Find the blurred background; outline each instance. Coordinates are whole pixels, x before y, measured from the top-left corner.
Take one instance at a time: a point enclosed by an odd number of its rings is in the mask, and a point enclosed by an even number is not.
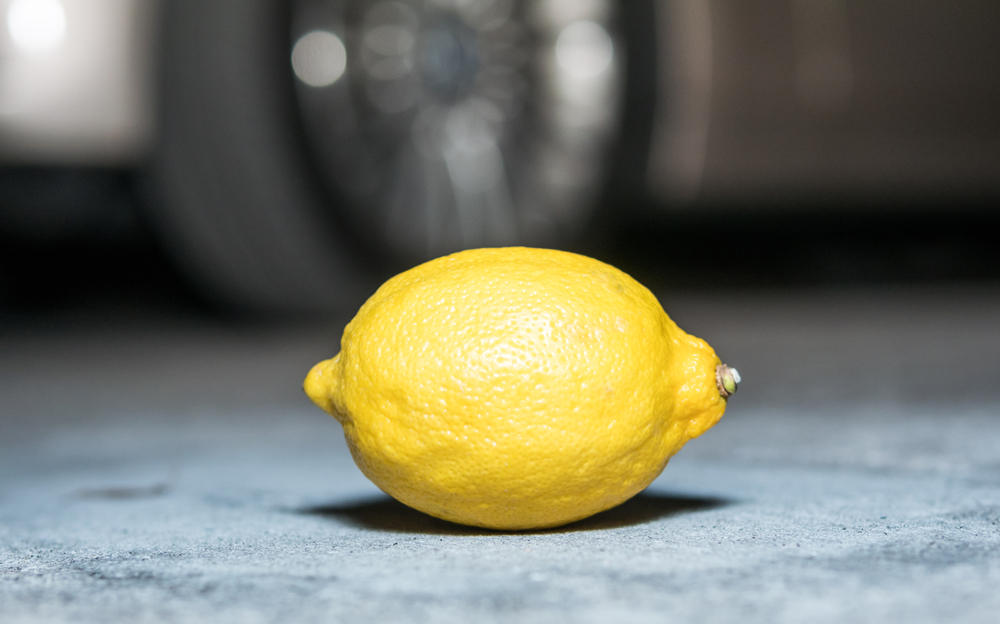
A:
[[[182,308],[199,313],[287,318],[351,310],[386,276],[428,258],[471,246],[522,244],[575,249],[619,263],[655,287],[717,290],[995,281],[1000,272],[994,236],[1000,217],[994,207],[1000,191],[1000,9],[988,2],[805,0],[766,0],[749,5],[725,0],[412,0],[263,0],[203,3],[184,0],[3,0],[0,67],[0,310],[6,319],[92,308]]]
[[[699,614],[739,605],[773,623],[787,599],[807,614],[859,612],[836,621],[994,621],[1000,545],[996,528],[1000,431],[995,390],[1000,331],[1000,2],[981,0],[0,0],[0,534],[0,615],[90,614],[90,621],[149,618],[171,604],[223,613],[227,607],[329,611],[322,591],[364,614],[386,602],[410,614],[409,559],[386,555],[402,533],[434,533],[432,546],[459,554],[426,574],[454,580],[437,598],[469,609],[453,621],[491,621],[491,601],[448,594],[474,569],[483,587],[500,587],[496,604],[533,605],[534,580],[518,580],[523,561],[571,588],[575,573],[595,576],[567,594],[567,604],[611,604],[657,577],[650,622],[686,603]],[[707,340],[745,379],[724,420],[674,460],[650,496],[617,515],[623,542],[541,535],[537,557],[517,548],[496,567],[459,534],[383,499],[352,465],[338,426],[301,395],[301,382],[311,365],[336,353],[344,325],[382,280],[421,261],[464,248],[517,244],[572,249],[615,264],[649,286],[682,328]],[[678,545],[647,569],[648,534]],[[770,539],[726,541],[718,526],[744,527]],[[339,542],[318,559],[297,537]],[[668,575],[676,568],[692,579],[690,592]],[[801,541],[817,558],[792,554]]]
[[[7,419],[34,421],[37,381],[55,398],[46,413],[74,418],[74,393],[142,395],[153,383],[162,402],[299,401],[299,378],[312,363],[335,352],[342,326],[384,278],[427,259],[468,247],[522,244],[578,250],[618,265],[652,288],[680,325],[708,340],[756,382],[745,400],[763,405],[821,397],[835,401],[989,397],[988,366],[997,354],[1000,210],[1000,6],[987,2],[808,0],[631,0],[0,0],[0,326],[12,400]],[[53,385],[35,373],[17,373],[30,360],[64,381]],[[136,380],[119,384],[122,365]]]

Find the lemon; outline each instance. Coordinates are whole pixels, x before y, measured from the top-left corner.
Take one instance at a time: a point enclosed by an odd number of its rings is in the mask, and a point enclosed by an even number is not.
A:
[[[739,375],[721,364],[711,347],[677,328],[649,290],[618,269],[588,257],[560,251],[525,248],[496,248],[465,251],[424,263],[387,281],[361,308],[343,334],[340,354],[313,367],[304,384],[307,395],[342,424],[349,448],[360,470],[387,494],[416,509],[452,522],[506,530],[552,527],[581,519],[619,504],[644,489],[688,440],[700,435],[720,420]]]

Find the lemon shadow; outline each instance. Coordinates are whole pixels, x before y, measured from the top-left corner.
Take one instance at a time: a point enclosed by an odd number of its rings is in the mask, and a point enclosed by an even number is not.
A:
[[[298,513],[334,519],[359,528],[388,532],[440,535],[493,535],[505,533],[523,533],[527,534],[562,533],[612,529],[644,524],[672,516],[711,510],[734,504],[735,501],[720,498],[676,495],[656,493],[641,493],[617,507],[564,526],[534,531],[502,531],[462,525],[438,519],[406,506],[387,496],[381,496],[352,503],[315,506],[294,510]]]

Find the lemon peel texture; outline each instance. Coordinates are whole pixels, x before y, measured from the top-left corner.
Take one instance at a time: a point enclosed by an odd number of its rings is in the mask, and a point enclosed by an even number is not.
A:
[[[512,531],[550,527],[575,521],[622,503],[646,487],[687,441],[704,433],[720,419],[740,377],[721,363],[709,344],[678,329],[649,290],[620,270],[591,258],[561,251],[524,248],[496,248],[465,251],[429,261],[389,280],[364,304],[344,332],[339,355],[316,365],[305,380],[305,391],[314,402],[341,422],[350,451],[362,472],[381,489],[406,505],[451,522]]]

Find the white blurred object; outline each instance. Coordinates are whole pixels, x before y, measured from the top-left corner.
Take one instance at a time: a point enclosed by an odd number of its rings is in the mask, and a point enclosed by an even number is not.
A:
[[[581,20],[572,23],[562,29],[556,41],[556,57],[560,66],[571,75],[579,77],[589,77],[596,76],[608,69],[613,59],[613,45],[610,35],[601,25],[589,20]]]
[[[6,26],[0,39],[0,162],[19,162],[100,165],[134,164],[147,153],[153,138],[154,117],[153,60],[157,0],[0,0]]]
[[[323,87],[331,85],[341,78],[345,71],[347,63],[347,52],[341,39],[331,32],[318,30],[309,33],[300,38],[293,47],[292,58],[293,70],[298,78],[308,85],[314,87]]]
[[[7,12],[7,21],[8,31],[15,45],[21,50],[30,54],[44,53],[57,48],[63,41],[66,30],[66,16],[62,3],[58,0],[13,0],[9,5]]]

